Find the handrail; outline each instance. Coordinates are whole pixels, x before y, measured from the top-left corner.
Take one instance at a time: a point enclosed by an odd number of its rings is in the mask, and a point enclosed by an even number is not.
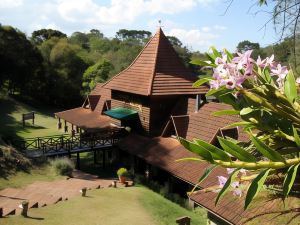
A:
[[[69,152],[73,150],[87,149],[91,149],[102,146],[113,145],[120,138],[119,135],[121,130],[108,130],[108,131],[100,133],[95,134],[90,136],[84,136],[80,134],[71,135],[67,134],[60,135],[46,136],[33,138],[29,138],[22,140],[15,140],[14,145],[22,151],[25,152],[35,150],[41,150],[45,154],[50,153]]]

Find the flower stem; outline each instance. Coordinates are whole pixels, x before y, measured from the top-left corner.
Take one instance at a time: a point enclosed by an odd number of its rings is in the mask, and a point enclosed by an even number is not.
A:
[[[256,170],[266,168],[279,169],[289,167],[300,163],[300,158],[295,158],[293,159],[287,159],[286,162],[276,162],[266,161],[250,162],[234,161],[230,162],[226,162],[219,160],[214,160],[216,164],[217,164],[223,167],[230,168],[241,168],[249,170]]]

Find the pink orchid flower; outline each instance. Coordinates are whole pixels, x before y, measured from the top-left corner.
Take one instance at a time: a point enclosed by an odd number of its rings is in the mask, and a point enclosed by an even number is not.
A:
[[[230,174],[234,171],[234,168],[227,168],[227,173]]]
[[[233,195],[240,197],[242,196],[242,190],[240,189],[236,189],[233,191]]]
[[[284,79],[287,74],[288,74],[288,70],[286,66],[281,66],[281,64],[277,64],[277,67],[272,69],[271,70],[271,75],[276,75],[282,79]]]
[[[227,180],[227,178],[223,176],[217,176],[219,184],[220,189],[221,188],[224,187],[225,184]]]
[[[260,56],[258,56],[258,58],[256,62],[257,66],[262,68],[265,67],[266,59],[262,60]]]
[[[234,58],[233,59],[232,61],[238,64],[243,65],[244,65],[250,62],[253,62],[253,58],[252,60],[251,55],[253,50],[249,50],[244,53],[243,54],[238,52],[238,54],[237,52],[238,56]]]
[[[269,66],[273,67],[275,62],[274,61],[274,54],[270,57],[268,57],[264,60],[266,60],[265,65],[265,66]]]
[[[222,54],[222,58],[218,57],[215,59],[215,63],[216,65],[225,64],[227,63],[227,55],[226,54]]]
[[[234,188],[233,195],[241,197],[242,195],[242,190],[240,188],[240,183],[237,181],[231,183],[232,188]]]
[[[299,86],[300,84],[300,78],[299,76],[296,80],[296,82]]]

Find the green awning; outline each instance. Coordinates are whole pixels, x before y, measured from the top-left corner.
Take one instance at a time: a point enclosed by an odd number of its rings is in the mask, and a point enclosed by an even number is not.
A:
[[[117,107],[110,110],[104,112],[104,114],[113,118],[121,120],[127,120],[132,119],[138,116],[138,112],[134,110],[127,108],[119,107]]]

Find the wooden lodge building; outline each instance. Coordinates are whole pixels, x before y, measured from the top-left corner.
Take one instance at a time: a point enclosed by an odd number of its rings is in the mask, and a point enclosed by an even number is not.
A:
[[[83,130],[87,133],[112,130],[130,127],[128,135],[120,140],[117,145],[118,157],[123,166],[133,169],[137,172],[142,173],[149,169],[152,178],[163,183],[167,181],[174,185],[169,185],[169,191],[174,192],[185,193],[193,188],[208,166],[209,163],[189,161],[176,162],[178,159],[197,156],[182,147],[176,138],[178,136],[189,139],[198,138],[217,145],[217,136],[228,136],[245,142],[249,138],[237,128],[231,129],[222,129],[227,125],[239,120],[236,116],[213,117],[210,113],[229,108],[223,104],[206,100],[205,95],[209,88],[205,86],[193,89],[192,84],[198,79],[184,65],[160,27],[157,32],[149,41],[141,52],[128,68],[124,70],[105,83],[97,85],[93,91],[88,95],[82,106],[55,114],[61,126],[64,120],[65,130],[68,131],[69,123],[73,133]],[[257,206],[243,212],[243,200],[228,193],[216,207],[214,201],[216,196],[215,192],[198,192],[190,196],[190,204],[205,207],[208,211],[209,224],[242,224],[253,219],[260,219],[260,214],[266,211],[275,210],[283,203],[274,201],[263,201]],[[222,168],[217,168],[211,174],[200,186],[201,189],[212,186],[217,184],[217,176],[226,175],[226,170]]]

